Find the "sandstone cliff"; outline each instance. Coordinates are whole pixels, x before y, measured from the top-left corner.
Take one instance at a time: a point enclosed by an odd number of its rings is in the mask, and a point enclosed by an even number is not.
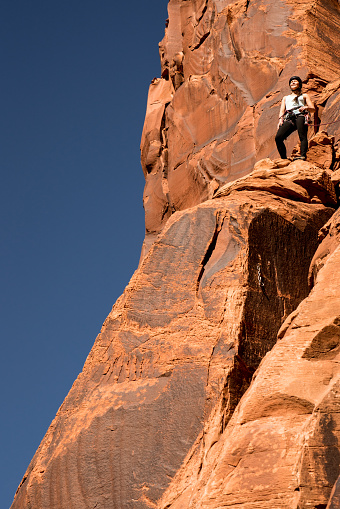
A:
[[[337,0],[170,0],[165,36],[160,45],[161,77],[151,83],[141,145],[141,159],[146,180],[145,193],[146,236],[139,267],[107,318],[82,370],[57,414],[30,465],[17,492],[11,509],[208,508],[340,508],[339,352],[340,348],[340,224],[338,211],[340,120],[339,102],[340,92],[340,7]],[[279,107],[291,74],[299,74],[318,108],[314,125],[310,127],[308,161],[278,160],[274,143]],[[291,138],[291,151],[298,140]]]

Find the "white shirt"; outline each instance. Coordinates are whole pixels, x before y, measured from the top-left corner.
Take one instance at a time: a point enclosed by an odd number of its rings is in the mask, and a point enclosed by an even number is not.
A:
[[[300,106],[301,107],[305,106],[305,100],[302,94],[299,97],[290,95],[285,97],[285,105],[286,111],[291,111],[296,114],[301,114],[300,110]]]

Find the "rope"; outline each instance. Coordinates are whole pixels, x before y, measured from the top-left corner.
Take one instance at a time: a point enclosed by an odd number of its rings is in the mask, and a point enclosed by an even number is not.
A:
[[[328,125],[340,122],[340,118],[339,120],[326,123],[320,123],[318,124],[308,123],[309,127],[310,126],[318,127],[322,125]]]

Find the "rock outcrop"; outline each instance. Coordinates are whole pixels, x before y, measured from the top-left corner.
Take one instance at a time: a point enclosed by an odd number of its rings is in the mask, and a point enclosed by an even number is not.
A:
[[[338,211],[340,119],[339,107],[340,7],[337,0],[170,0],[166,34],[160,45],[161,77],[151,83],[141,145],[141,160],[146,179],[145,193],[146,237],[139,266],[126,289],[109,314],[85,364],[36,453],[15,496],[12,509],[118,509],[175,508],[296,509],[340,507],[339,385],[340,297],[340,224]],[[308,161],[278,160],[273,140],[280,103],[290,75],[299,73],[317,106],[315,126],[311,126]],[[296,140],[292,138],[289,149],[297,151]]]
[[[278,180],[278,184],[265,191],[254,177],[252,187],[231,190],[228,196],[214,199],[173,215],[108,317],[86,363],[40,447],[31,465],[32,470],[20,489],[16,499],[17,507],[26,507],[31,499],[42,507],[67,507],[71,500],[74,507],[90,507],[97,502],[104,507],[147,507],[158,500],[197,439],[211,446],[223,431],[262,358],[275,345],[277,332],[283,321],[308,294],[308,267],[317,246],[319,230],[333,212],[333,208],[311,201],[306,190],[295,182],[297,163],[313,173],[309,162],[291,163],[292,180],[281,180],[274,174],[268,181]],[[319,181],[323,191],[329,187],[326,205],[334,199],[330,179],[325,186],[323,172],[319,170]],[[283,183],[287,182],[284,198]]]
[[[281,0],[277,1],[267,0],[170,0],[169,5],[169,20],[164,39],[160,44],[162,78],[155,79],[150,87],[148,106],[141,144],[142,164],[146,179],[144,201],[146,217],[146,251],[173,211],[185,209],[212,197],[219,186],[249,173],[259,159],[277,157],[273,134],[277,124],[280,101],[288,89],[289,76],[298,73],[304,80],[304,90],[309,92],[319,108],[315,121],[317,128],[321,118],[324,128],[339,141],[339,123],[328,124],[340,119],[338,104],[339,94],[340,43],[338,35],[340,31],[339,4],[337,0]],[[291,139],[290,149],[295,145]],[[180,56],[180,65],[175,64]]]
[[[168,498],[162,507],[181,508],[187,507],[200,508],[242,507],[263,509],[302,508],[326,508],[333,487],[340,472],[340,453],[339,449],[340,433],[340,370],[339,366],[340,346],[340,279],[338,267],[340,262],[340,246],[338,246],[318,274],[315,286],[310,294],[284,324],[279,332],[279,341],[263,360],[254,377],[250,388],[243,397],[219,441],[205,451],[203,467],[196,469],[197,477],[181,489],[180,493],[169,490]],[[339,496],[339,488],[337,485],[332,495],[332,500]],[[340,507],[334,504],[329,507]]]

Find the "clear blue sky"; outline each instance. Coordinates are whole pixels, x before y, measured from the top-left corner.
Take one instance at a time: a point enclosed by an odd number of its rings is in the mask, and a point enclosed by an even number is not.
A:
[[[0,507],[10,507],[16,489],[43,436],[83,365],[103,322],[116,299],[123,291],[137,265],[144,233],[144,212],[142,206],[144,179],[140,165],[139,145],[145,112],[148,87],[153,77],[160,75],[158,44],[164,34],[164,24],[167,17],[167,0],[117,2],[110,0],[2,0],[0,12],[1,64],[1,132],[0,143],[1,181],[0,185],[1,259],[1,440]]]

